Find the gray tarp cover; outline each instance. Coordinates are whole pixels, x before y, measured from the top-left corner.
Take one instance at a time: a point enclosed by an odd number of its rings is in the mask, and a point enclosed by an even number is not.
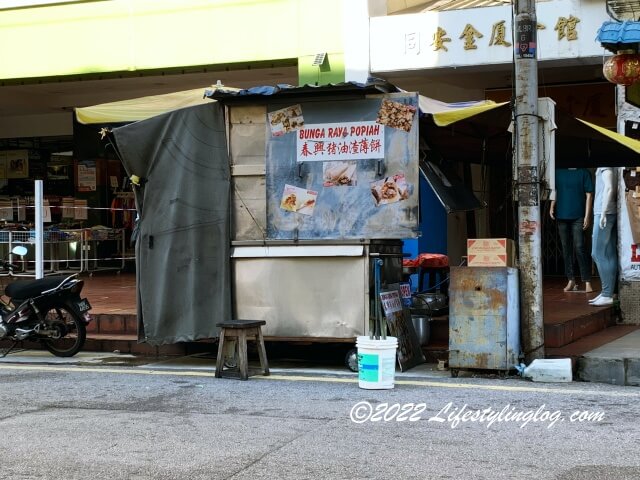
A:
[[[230,268],[229,263],[229,199],[230,177],[223,113],[219,103],[182,109],[112,130],[128,175],[136,175],[146,180],[141,187],[136,187],[136,198],[140,219],[140,233],[136,246],[136,263],[138,298],[138,322],[139,340],[156,345],[218,336],[217,322],[231,318]]]

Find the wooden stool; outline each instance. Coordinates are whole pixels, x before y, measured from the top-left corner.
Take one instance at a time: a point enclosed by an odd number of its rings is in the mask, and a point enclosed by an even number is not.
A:
[[[226,339],[237,339],[237,351],[239,372],[241,380],[247,380],[249,375],[248,368],[247,345],[247,336],[254,337],[256,342],[263,375],[267,376],[270,375],[263,337],[261,330],[261,326],[267,323],[262,320],[231,320],[215,324],[221,329],[218,348],[215,376],[221,379],[224,365],[224,343]]]

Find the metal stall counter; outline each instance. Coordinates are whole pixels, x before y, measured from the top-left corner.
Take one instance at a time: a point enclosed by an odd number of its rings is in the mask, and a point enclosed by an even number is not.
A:
[[[378,243],[364,242],[356,244],[311,244],[287,245],[280,244],[259,246],[237,245],[232,248],[232,271],[234,286],[234,308],[239,318],[253,318],[268,321],[263,329],[266,337],[270,340],[341,342],[353,343],[357,336],[368,334],[373,288],[372,259],[380,258],[384,260],[383,275],[386,284],[397,282],[401,275],[402,243]]]

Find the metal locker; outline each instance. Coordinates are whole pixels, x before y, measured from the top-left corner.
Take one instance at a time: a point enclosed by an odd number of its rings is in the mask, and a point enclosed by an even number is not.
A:
[[[520,351],[519,298],[518,269],[509,267],[451,267],[450,272],[449,353],[449,366],[452,376],[457,376],[459,369],[477,369],[496,370],[504,374],[519,364]]]

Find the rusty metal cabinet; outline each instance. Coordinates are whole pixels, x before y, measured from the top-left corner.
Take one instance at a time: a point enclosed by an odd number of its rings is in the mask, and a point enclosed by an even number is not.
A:
[[[452,376],[456,377],[460,369],[477,369],[494,370],[504,374],[519,364],[520,349],[518,269],[506,267],[452,267],[450,277],[449,348],[449,366]]]

